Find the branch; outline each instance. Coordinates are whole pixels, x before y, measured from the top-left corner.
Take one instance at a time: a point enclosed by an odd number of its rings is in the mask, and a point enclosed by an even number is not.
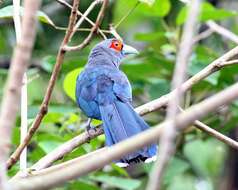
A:
[[[213,31],[230,40],[237,44],[238,44],[238,36],[229,30],[217,24],[217,23],[213,21],[210,21],[206,22],[207,26]]]
[[[27,76],[26,71],[23,76],[21,91],[21,131],[20,129],[21,138],[20,136],[21,142],[22,142],[25,137],[27,133],[27,126],[28,128],[27,119]],[[13,0],[14,14],[14,22],[16,38],[17,43],[19,43],[22,31],[21,30],[21,26],[20,7],[20,0]],[[27,146],[23,151],[20,157],[20,170],[25,170],[27,167]]]
[[[52,165],[55,161],[60,159],[61,158],[65,155],[71,152],[76,148],[81,145],[102,134],[103,134],[103,130],[102,127],[98,127],[100,126],[96,127],[92,130],[90,130],[90,136],[88,132],[84,132],[65,143],[60,146],[51,152],[41,159],[30,168],[30,170],[35,170],[37,171],[48,167]]]
[[[123,141],[103,150],[103,154],[95,154],[94,156],[90,156],[77,162],[74,162],[70,164],[67,164],[63,167],[58,168],[55,170],[48,171],[46,174],[38,176],[34,176],[19,180],[15,179],[10,182],[12,190],[28,190],[32,189],[36,190],[41,189],[48,189],[53,187],[58,186],[70,180],[77,178],[90,172],[98,169],[111,162],[120,158],[125,155],[130,153],[157,141],[161,133],[161,128],[166,128],[174,122],[171,120],[166,120],[157,126],[143,132],[128,139]],[[238,97],[238,83],[205,100],[198,104],[191,107],[184,112],[177,115],[176,119],[179,130],[184,130],[188,125],[193,123],[197,119],[199,119],[223,105],[226,105],[230,103]]]
[[[186,23],[185,23],[182,37],[176,61],[175,70],[173,76],[172,85],[172,89],[176,89],[174,92],[174,97],[169,100],[167,110],[166,120],[171,119],[173,123],[163,130],[162,135],[159,142],[160,148],[159,147],[158,157],[151,172],[149,177],[149,181],[147,185],[147,190],[159,190],[161,187],[161,182],[166,168],[171,156],[175,153],[175,146],[174,142],[177,135],[177,126],[178,126],[177,122],[176,117],[179,111],[179,107],[183,99],[183,95],[184,91],[182,91],[182,85],[185,79],[187,67],[193,46],[193,37],[196,31],[196,27],[200,9],[201,0],[192,0],[189,4],[189,11]]]
[[[193,43],[194,44],[195,44],[201,40],[202,40],[208,37],[212,34],[214,33],[214,31],[210,29],[208,29],[200,33],[195,37],[194,36]]]
[[[34,42],[36,31],[36,14],[37,10],[40,5],[40,1],[25,0],[24,9],[23,21],[22,26],[22,36],[19,41],[19,42],[15,48],[7,81],[6,88],[2,101],[1,109],[0,122],[0,148],[1,146],[0,153],[0,189],[5,189],[1,183],[4,183],[4,178],[6,165],[5,165],[9,152],[10,147],[11,131],[14,126],[17,112],[19,108],[20,96],[23,75],[27,67],[27,65],[30,60],[32,50]]]
[[[76,13],[78,8],[79,2],[79,0],[74,0],[73,8],[71,12],[68,28],[62,43],[59,49],[58,54],[56,59],[56,63],[53,70],[48,87],[43,101],[40,107],[40,110],[35,119],[31,127],[28,132],[26,137],[22,143],[20,143],[20,144],[7,162],[7,167],[9,168],[14,164],[16,163],[19,158],[19,157],[23,150],[29,143],[32,137],[40,125],[41,122],[43,118],[47,112],[48,107],[51,95],[58,75],[64,58],[65,52],[63,49],[63,46],[68,43],[71,34],[73,30],[74,25],[76,21],[77,14]],[[16,105],[18,104],[13,104]]]

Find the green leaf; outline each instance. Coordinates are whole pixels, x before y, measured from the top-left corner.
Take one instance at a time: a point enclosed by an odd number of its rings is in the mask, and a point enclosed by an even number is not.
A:
[[[90,176],[91,179],[97,181],[110,185],[112,187],[116,187],[125,190],[134,190],[138,188],[141,184],[142,183],[138,180],[133,179],[129,179],[118,177],[111,176],[105,175],[102,175],[98,176]]]
[[[198,55],[193,55],[192,58],[191,62],[189,63],[188,72],[191,76],[193,76],[199,72],[207,66],[210,62],[204,59],[202,60],[200,56]],[[214,85],[214,86],[218,84],[218,80],[220,75],[220,71],[216,72],[210,75],[204,79],[206,81],[212,85]]]
[[[167,189],[168,190],[196,190],[197,188],[195,187],[196,183],[196,181],[194,177],[189,175],[178,175],[180,176],[176,176],[174,179],[169,185]]]
[[[38,143],[39,147],[43,150],[44,150],[45,153],[49,153],[50,152],[60,145],[63,144],[57,141],[48,140],[50,141],[48,141],[42,141]]]
[[[85,180],[83,180],[80,178],[79,180],[72,182],[70,182],[67,186],[69,187],[66,189],[78,190],[76,189],[89,190],[100,190],[100,188],[96,186],[96,184],[91,183]]]
[[[169,12],[171,8],[171,4],[169,0],[155,0],[155,3],[154,1],[153,6],[146,4],[144,6],[140,6],[139,8],[141,12],[142,11],[145,14],[149,16],[155,16],[162,17],[166,16]]]
[[[222,143],[218,141],[213,139],[209,139],[205,141],[203,141],[199,139],[199,140],[190,141],[190,142],[185,144],[184,149],[184,154],[197,172],[205,177],[210,176],[215,176],[219,175],[220,171],[222,168],[220,167],[222,164],[224,160],[224,155],[225,151],[224,147]]]
[[[12,20],[13,16],[13,6],[11,5],[9,6],[7,6],[1,9],[0,10],[0,19],[3,18],[11,18]],[[43,23],[45,23],[51,25],[55,27],[55,25],[51,19],[43,12],[41,11],[37,11],[37,16],[38,20],[42,22]],[[24,9],[22,6],[20,9],[20,14],[23,15]]]
[[[219,9],[214,7],[209,3],[206,2],[202,4],[202,10],[200,14],[200,19],[198,19],[202,22],[205,22],[209,20],[222,20],[230,17],[237,16],[238,14],[237,12],[223,9]],[[184,6],[180,11],[176,19],[177,26],[183,24],[186,20],[187,15],[188,11],[188,7],[186,6]]]
[[[43,58],[42,61],[42,68],[46,71],[50,73],[53,71],[54,64],[56,63],[56,59],[55,56],[47,56]]]
[[[167,184],[173,181],[174,181],[174,180],[177,176],[182,174],[183,173],[187,170],[189,169],[189,164],[186,162],[180,159],[175,157],[176,158],[173,158],[170,162],[165,174],[163,182],[165,184]]]
[[[75,101],[76,100],[75,95],[76,83],[77,77],[82,70],[82,68],[78,68],[76,69],[75,69],[69,72],[66,76],[63,83],[63,87],[65,92],[71,99]]]
[[[153,41],[159,39],[157,38],[161,38],[165,36],[165,33],[163,32],[152,32],[148,33],[139,33],[135,34],[135,39],[141,41]]]

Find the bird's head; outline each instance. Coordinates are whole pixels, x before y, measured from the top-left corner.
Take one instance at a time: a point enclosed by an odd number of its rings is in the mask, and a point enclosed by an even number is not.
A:
[[[104,56],[104,58],[111,59],[109,60],[113,61],[118,67],[122,59],[128,55],[134,54],[138,54],[139,52],[134,48],[128,45],[117,39],[113,38],[114,39],[108,39],[101,42],[96,45],[92,50],[90,54],[90,58],[95,58],[99,56]]]

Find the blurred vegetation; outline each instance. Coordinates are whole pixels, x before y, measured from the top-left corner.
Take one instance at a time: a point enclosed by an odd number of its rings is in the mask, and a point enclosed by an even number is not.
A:
[[[139,49],[141,53],[136,57],[125,59],[121,68],[127,75],[132,85],[135,106],[148,102],[169,92],[175,59],[187,10],[186,6],[180,0],[156,0],[153,5],[149,5],[147,0],[143,0],[118,28],[118,31],[127,43]],[[44,119],[39,130],[31,142],[28,149],[28,167],[56,147],[85,130],[79,126],[87,119],[77,107],[74,101],[74,87],[76,75],[86,63],[91,48],[102,39],[97,35],[90,45],[80,52],[73,52],[67,53],[51,101],[48,113]],[[164,189],[169,190],[216,190],[220,184],[220,178],[224,171],[227,152],[227,146],[204,133],[192,127],[179,136],[177,143],[177,153],[171,161],[163,181]],[[38,15],[40,21],[32,61],[27,73],[29,81],[28,88],[28,105],[29,109],[28,120],[30,125],[37,113],[45,92],[55,61],[58,48],[64,35],[64,31],[56,29],[55,26],[66,27],[70,10],[60,5],[56,1],[44,0],[42,8]],[[63,190],[78,189],[88,190],[111,189],[134,190],[144,189],[151,166],[143,164],[124,170],[112,164],[100,170],[73,181],[58,189]],[[15,36],[12,15],[11,1],[5,0],[0,5],[0,86],[0,97],[2,97],[3,89],[6,79],[10,60],[15,43]],[[215,33],[196,44],[189,65],[188,74],[192,76],[228,50],[236,45]],[[221,70],[202,81],[186,93],[185,107],[195,104],[209,96],[229,86],[237,80],[238,66],[232,66]],[[238,12],[229,8],[229,4],[235,3],[238,7],[237,1],[226,0],[220,1],[204,2],[202,8],[200,19],[201,23],[199,27],[200,32],[206,30],[205,22],[210,19],[222,24],[235,33],[238,33],[237,18]],[[238,101],[230,106],[225,107],[209,115],[203,120],[206,124],[227,135],[231,133],[238,123]],[[111,1],[102,25],[102,29],[107,29],[110,23],[116,23],[136,5],[136,0],[115,0]],[[74,158],[92,151],[104,146],[104,137],[103,135],[82,146],[63,158],[60,162]],[[164,109],[145,116],[147,122],[152,126],[164,120]],[[19,133],[20,117],[18,116],[12,139],[14,150],[19,143]],[[78,32],[73,40],[72,44],[77,44],[81,42],[88,32]],[[91,2],[81,0],[79,9],[84,12]],[[90,19],[95,20],[99,7],[90,14]],[[8,173],[12,175],[19,169],[19,165],[15,165]],[[89,28],[89,24],[85,22],[82,27]]]

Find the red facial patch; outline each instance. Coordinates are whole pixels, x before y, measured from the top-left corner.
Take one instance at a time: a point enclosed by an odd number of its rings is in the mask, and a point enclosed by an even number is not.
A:
[[[113,40],[110,46],[110,48],[114,49],[115,50],[120,52],[121,50],[122,52],[123,45],[121,41],[117,40]]]

